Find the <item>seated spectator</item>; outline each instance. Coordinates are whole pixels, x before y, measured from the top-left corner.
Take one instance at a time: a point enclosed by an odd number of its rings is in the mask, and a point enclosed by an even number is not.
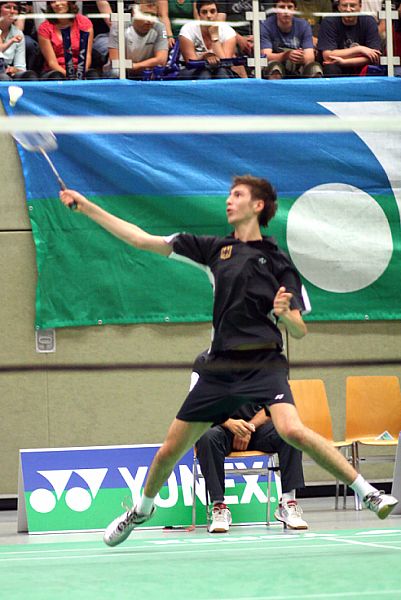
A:
[[[41,71],[43,66],[43,58],[37,40],[37,31],[34,19],[29,18],[29,15],[38,9],[35,9],[32,2],[20,2],[18,6],[20,15],[15,24],[24,34],[25,42],[25,47],[26,65],[27,69],[36,72],[38,75]],[[41,4],[43,3],[36,2],[34,4]]]
[[[174,45],[175,41],[178,37],[182,25],[177,25],[171,22],[173,19],[195,19],[198,17],[195,3],[191,0],[177,0],[173,1],[165,0],[158,0],[158,14],[165,26],[167,33],[168,41],[170,50]]]
[[[94,37],[92,51],[92,67],[101,70],[108,61],[108,43],[111,25],[112,24],[110,15],[117,12],[117,2],[105,0],[98,0],[94,1],[88,0],[82,1],[82,14],[86,15],[97,12],[109,16],[102,18],[91,18],[94,31]],[[124,1],[124,13],[130,13],[132,2]]]
[[[125,29],[126,58],[131,62],[131,66],[127,68],[126,74],[128,79],[142,79],[142,74],[144,69],[151,69],[155,67],[162,67],[166,65],[168,56],[168,47],[167,36],[164,24],[153,20],[146,20],[146,16],[155,17],[158,10],[156,1],[150,0],[145,0],[133,6],[133,17],[132,24]],[[119,59],[118,40],[118,33],[117,24],[113,24],[110,31],[109,42],[109,58],[110,62],[104,67],[104,73],[110,77],[118,77],[120,69],[112,67],[111,61]]]
[[[338,9],[345,16],[341,17],[328,17],[323,19],[320,27],[318,39],[318,49],[322,54],[324,76],[346,76],[358,74],[364,66],[370,64],[379,65],[381,53],[380,49],[381,45],[377,22],[372,16],[353,16],[352,13],[361,11],[361,0],[339,0]]]
[[[187,79],[233,78],[237,76],[230,67],[221,67],[220,62],[222,58],[235,58],[236,46],[236,31],[226,23],[213,24],[209,26],[195,22],[191,22],[184,25],[180,31],[179,39],[182,56],[185,62],[192,60],[205,62],[198,68],[187,67],[181,71],[180,78]],[[195,4],[201,21],[218,21],[218,10],[216,2],[208,0],[200,0]]]
[[[3,64],[3,69],[0,75],[0,80],[37,79],[36,74],[32,71],[27,71],[26,67],[25,50],[25,40],[24,35],[21,30],[16,27],[15,23],[18,13],[18,4],[10,0],[10,2],[0,2],[0,54]]]
[[[297,6],[296,0],[277,0],[275,7],[278,12],[269,16],[261,25],[261,51],[270,63],[263,70],[263,77],[267,79],[279,79],[289,76],[312,77],[322,77],[322,66],[315,61],[311,26],[306,20],[293,16]]]
[[[86,60],[86,78],[91,79],[99,76],[95,70],[91,69],[93,34],[93,27],[91,21],[85,16],[78,13],[78,8],[75,2],[64,0],[56,0],[48,3],[47,13],[55,13],[56,17],[47,19],[39,26],[38,33],[38,37],[39,45],[45,61],[44,70],[42,77],[45,79],[65,79],[67,75],[63,40],[61,30],[69,27],[71,30],[71,46],[73,58],[73,66],[77,69],[80,49],[80,31],[85,31],[89,32]],[[61,18],[62,14],[73,14],[74,18]]]

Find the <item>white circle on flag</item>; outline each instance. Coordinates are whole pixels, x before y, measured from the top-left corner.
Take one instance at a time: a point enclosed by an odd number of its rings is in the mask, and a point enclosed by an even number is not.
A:
[[[55,508],[56,504],[56,499],[54,494],[49,490],[42,488],[34,490],[31,494],[29,501],[31,506],[36,512],[43,513],[49,513]]]
[[[386,215],[376,200],[366,192],[351,185],[339,183],[331,183],[317,186],[308,190],[296,200],[289,211],[287,225],[287,242],[290,255],[299,272],[314,285],[324,290],[339,293],[353,292],[367,287],[379,278],[388,266],[393,252],[393,245],[390,227]]]
[[[70,489],[66,492],[65,499],[67,506],[72,510],[78,512],[82,512],[86,510],[90,507],[92,502],[92,498],[90,494],[85,488],[75,487]]]

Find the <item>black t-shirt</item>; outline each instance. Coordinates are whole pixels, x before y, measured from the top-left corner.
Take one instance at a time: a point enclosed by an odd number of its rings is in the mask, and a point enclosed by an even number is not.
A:
[[[355,45],[362,45],[374,49],[380,50],[381,44],[377,23],[372,16],[359,16],[356,25],[345,25],[341,18],[331,17],[327,17],[323,19],[320,25],[318,40],[318,51],[341,49],[348,49]]]
[[[226,14],[226,21],[239,22],[246,21],[246,12],[252,11],[252,0],[224,0],[218,3],[219,12]],[[250,22],[247,26],[235,27],[235,31],[241,35],[247,36],[252,34],[252,26]],[[260,2],[259,6],[260,12],[272,7],[272,2]]]
[[[280,286],[285,286],[286,290],[293,294],[290,308],[305,310],[302,294],[302,284],[299,276],[289,257],[279,249],[273,239],[265,237],[261,240],[244,243],[230,235],[225,237],[199,236],[183,233],[172,237],[173,251],[170,257],[192,263],[203,268],[209,276],[214,292],[212,353],[221,352],[235,349],[244,344],[259,345],[275,343],[281,348],[283,344],[281,333],[277,325],[278,318],[272,312],[274,298]]]

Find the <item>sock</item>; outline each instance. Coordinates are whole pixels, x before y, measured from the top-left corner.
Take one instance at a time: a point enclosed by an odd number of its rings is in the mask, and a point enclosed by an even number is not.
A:
[[[369,493],[377,491],[374,487],[370,484],[359,474],[352,484],[351,483],[349,487],[355,492],[356,492],[361,499],[365,498]]]
[[[144,493],[137,507],[138,512],[142,513],[146,515],[149,515],[152,509],[154,502],[154,498],[155,497],[149,498]]]
[[[287,492],[283,492],[282,497],[280,503],[282,503],[290,501],[294,501],[296,498],[296,490],[294,489]]]

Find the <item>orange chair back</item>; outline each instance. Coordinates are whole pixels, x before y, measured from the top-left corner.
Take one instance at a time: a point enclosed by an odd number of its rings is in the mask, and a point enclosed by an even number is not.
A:
[[[333,440],[332,421],[324,382],[319,379],[313,379],[309,380],[290,380],[289,382],[300,418],[303,424],[332,442]]]
[[[376,437],[387,430],[397,441],[401,426],[401,392],[398,376],[351,376],[346,378],[346,439],[356,439],[366,437]]]

